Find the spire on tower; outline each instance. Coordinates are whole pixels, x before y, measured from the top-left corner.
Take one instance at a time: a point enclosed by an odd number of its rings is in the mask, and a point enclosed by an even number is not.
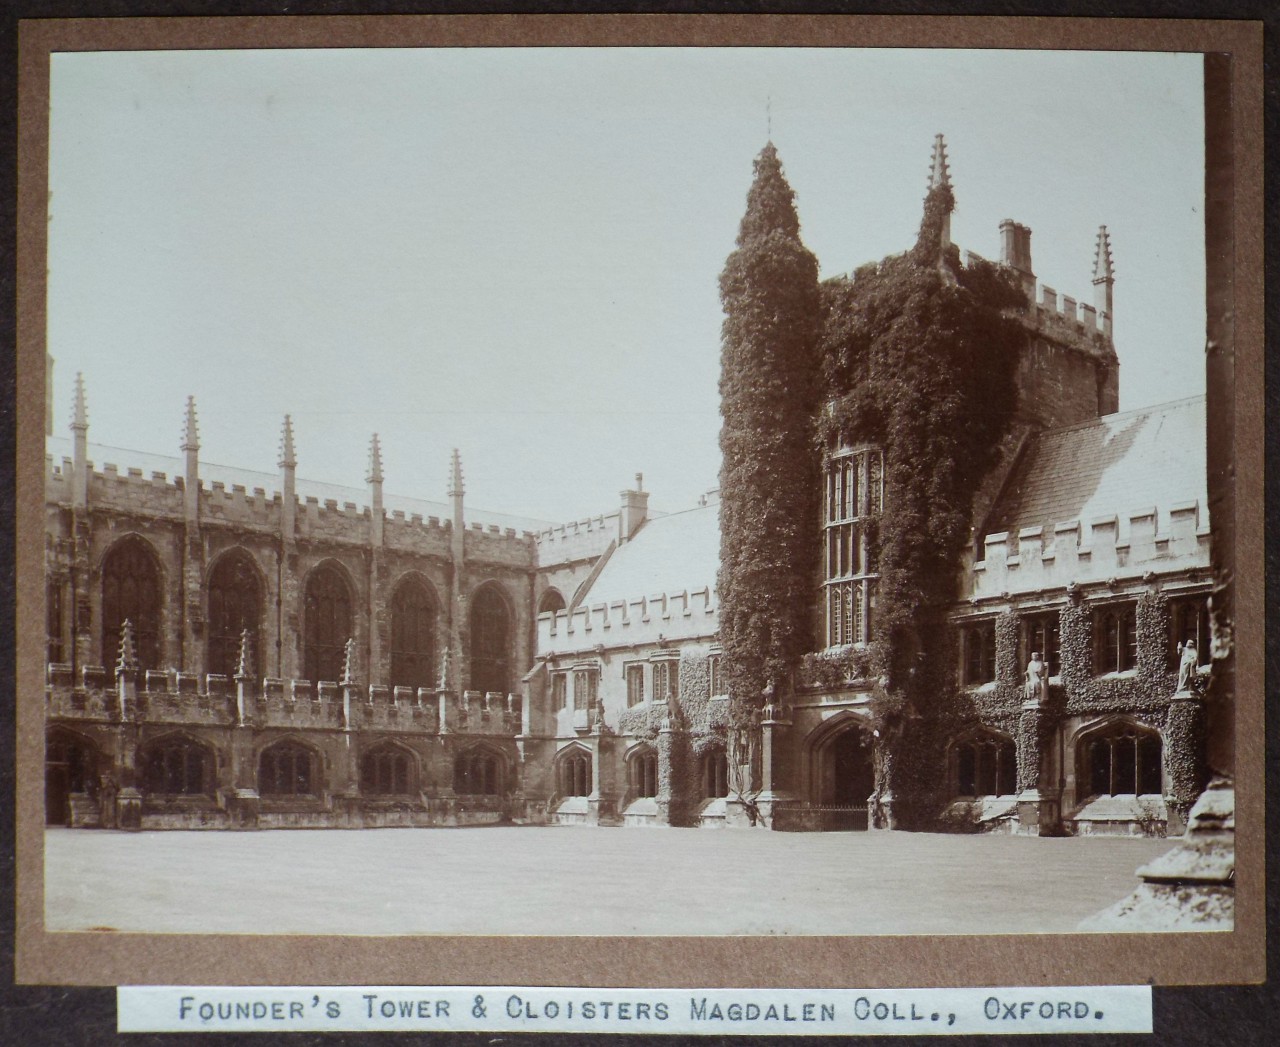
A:
[[[461,498],[464,492],[463,477],[459,450],[455,447],[452,452],[449,488],[446,496],[452,498]]]
[[[296,468],[296,461],[291,416],[286,414],[284,419],[279,461],[278,462],[279,467],[290,469]]]
[[[1096,247],[1093,274],[1093,283],[1097,283],[1114,280],[1114,270],[1109,235],[1106,225],[1101,225],[1096,240]]]
[[[936,189],[950,186],[949,166],[946,154],[946,146],[943,134],[936,134],[931,159],[931,167],[928,187],[930,191]]]
[[[180,449],[184,451],[199,451],[199,443],[195,401],[193,396],[188,396],[185,417],[185,427],[183,441]]]
[[[71,424],[72,430],[82,430],[87,431],[88,425],[87,410],[84,383],[82,373],[77,371],[75,378],[74,391],[73,418]]]
[[[379,484],[383,482],[382,461],[378,434],[374,433],[370,442],[369,461],[366,482],[372,484]]]

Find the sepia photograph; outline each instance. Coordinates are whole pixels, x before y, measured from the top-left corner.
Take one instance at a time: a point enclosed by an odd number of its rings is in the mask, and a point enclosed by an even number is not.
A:
[[[40,933],[88,944],[172,936],[454,938],[767,938],[1160,935],[1185,944],[1235,932],[1236,697],[1231,579],[1258,566],[1235,553],[1232,336],[1214,328],[1232,271],[1214,262],[1232,234],[1230,60],[1189,51],[858,47],[168,47],[53,50],[47,57],[47,149],[40,190],[44,323],[21,362],[44,386],[19,453],[43,460],[33,550],[36,600],[18,620],[44,686],[20,697],[29,794],[20,847],[35,842]]]

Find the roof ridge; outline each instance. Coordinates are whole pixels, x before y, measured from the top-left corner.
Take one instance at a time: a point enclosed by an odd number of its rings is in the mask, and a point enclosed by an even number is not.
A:
[[[1196,394],[1191,396],[1179,399],[1099,416],[1094,418],[1064,426],[1042,429],[1036,435],[1037,439],[1053,434],[1064,433],[1095,426],[1103,422],[1158,412],[1206,400],[1206,394]]]

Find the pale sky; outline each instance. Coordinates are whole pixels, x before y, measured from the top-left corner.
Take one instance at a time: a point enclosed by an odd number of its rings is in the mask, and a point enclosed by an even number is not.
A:
[[[55,433],[66,434],[74,372],[85,372],[93,442],[177,456],[187,394],[197,396],[203,460],[275,472],[282,415],[293,414],[300,477],[363,487],[370,434],[380,433],[388,492],[443,500],[451,447],[461,448],[469,505],[557,522],[612,510],[639,471],[657,510],[682,510],[717,483],[720,302],[716,281],[735,239],[756,155],[771,133],[797,197],[803,237],[828,277],[911,246],[917,230],[934,134],[946,135],[957,202],[952,240],[994,260],[1002,218],[1030,225],[1036,276],[1062,293],[1088,303],[1096,227],[1109,226],[1116,261],[1115,338],[1121,365],[1121,411],[1204,392],[1202,56],[1177,54],[823,49],[427,49],[77,53],[52,56],[48,347],[55,359]]]

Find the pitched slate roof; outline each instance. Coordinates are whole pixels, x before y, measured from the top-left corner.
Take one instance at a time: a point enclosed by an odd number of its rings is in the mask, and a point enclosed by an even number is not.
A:
[[[630,541],[616,548],[580,604],[589,606],[625,601],[666,593],[677,593],[715,587],[720,555],[719,505],[714,503],[647,521]]]
[[[1023,527],[1045,526],[1047,535],[1057,523],[1079,520],[1084,528],[1097,517],[1119,516],[1119,536],[1127,534],[1130,512],[1156,507],[1158,532],[1167,529],[1170,508],[1191,501],[1199,502],[1199,527],[1208,526],[1205,398],[1201,396],[1117,414],[1064,428],[1047,430],[1035,436],[1002,492],[985,528],[989,534],[1007,531],[1014,535]]]

